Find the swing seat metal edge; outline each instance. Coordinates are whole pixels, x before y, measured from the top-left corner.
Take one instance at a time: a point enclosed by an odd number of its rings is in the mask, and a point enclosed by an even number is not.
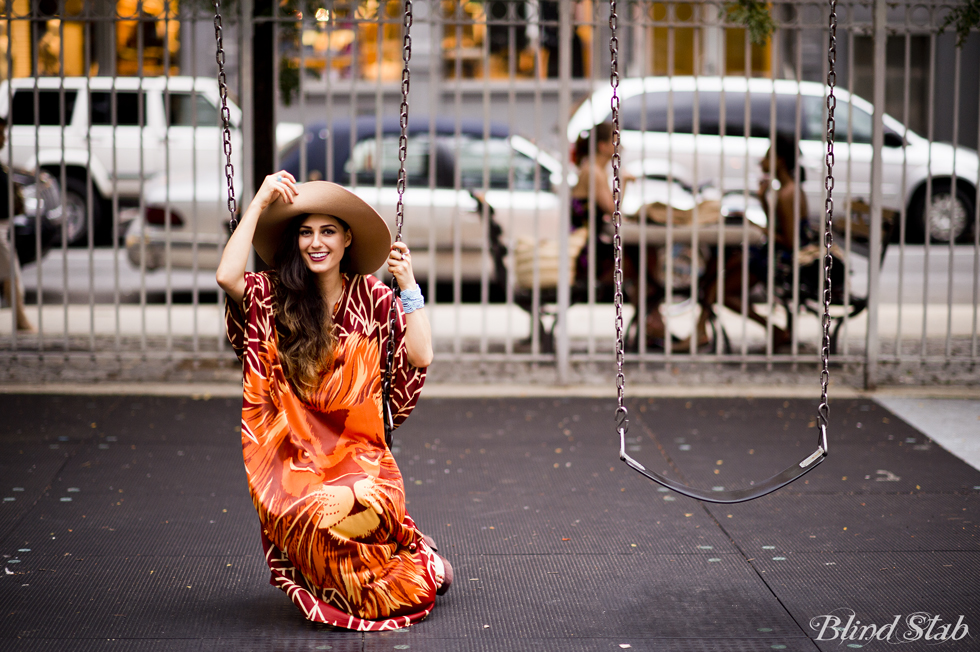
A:
[[[745,502],[767,495],[791,483],[818,466],[828,455],[826,425],[820,424],[820,440],[815,451],[798,463],[767,479],[762,482],[743,489],[720,491],[695,488],[675,481],[648,469],[627,454],[625,448],[625,429],[619,428],[621,444],[620,449],[620,459],[633,469],[653,481],[679,494],[704,502],[723,504],[731,504]]]

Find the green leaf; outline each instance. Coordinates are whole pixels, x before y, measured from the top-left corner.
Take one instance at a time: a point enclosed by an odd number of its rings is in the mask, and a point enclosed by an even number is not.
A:
[[[957,36],[957,47],[962,48],[972,29],[980,25],[980,0],[967,0],[964,4],[953,8],[944,20],[939,29],[939,33],[943,33],[948,25],[955,24]]]
[[[728,17],[732,22],[741,24],[748,30],[751,42],[756,45],[765,45],[776,28],[775,22],[772,18],[767,4],[758,0],[733,0],[724,4],[720,11],[720,17]],[[980,2],[980,0],[970,0],[974,2]]]

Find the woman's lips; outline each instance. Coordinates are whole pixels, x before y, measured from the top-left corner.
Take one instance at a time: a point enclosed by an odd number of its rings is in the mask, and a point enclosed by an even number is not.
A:
[[[317,262],[321,262],[326,259],[328,254],[325,252],[318,252],[316,253],[310,253],[309,255],[312,261]]]

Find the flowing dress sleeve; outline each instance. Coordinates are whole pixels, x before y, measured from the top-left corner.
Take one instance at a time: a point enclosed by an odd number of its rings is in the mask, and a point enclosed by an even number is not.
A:
[[[394,336],[396,345],[394,358],[391,397],[394,429],[399,427],[410,415],[416,404],[426,377],[426,368],[416,368],[409,363],[404,337],[406,318],[401,301],[399,298],[396,302],[396,320]],[[374,308],[374,317],[380,326],[381,366],[382,380],[387,360],[386,353],[390,327],[389,312],[393,294],[389,287],[374,277],[367,277],[371,282],[371,290]]]
[[[274,335],[274,321],[272,281],[268,273],[259,273],[245,272],[245,291],[241,304],[239,304],[226,295],[225,300],[225,320],[227,336],[238,358],[244,363],[247,350],[251,348],[248,344],[271,340]]]

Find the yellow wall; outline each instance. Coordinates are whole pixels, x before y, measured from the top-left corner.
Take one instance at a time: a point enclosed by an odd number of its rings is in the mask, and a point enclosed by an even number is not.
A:
[[[676,24],[704,20],[709,12],[717,12],[717,5],[704,5],[655,3],[650,6],[648,16],[653,22],[653,27],[647,30],[647,36],[650,40],[647,49],[651,58],[650,69],[653,75],[690,75],[703,72],[703,68],[694,56],[704,58],[704,46],[696,48],[696,40],[703,38],[701,28],[681,26]],[[727,27],[723,29],[725,36],[725,74],[745,75],[745,29]],[[755,76],[768,76],[770,69],[770,43],[760,46],[750,45],[751,66],[750,75]],[[669,62],[671,30],[673,41],[673,66]],[[669,21],[675,23],[674,27],[658,26],[658,22],[663,23]]]

